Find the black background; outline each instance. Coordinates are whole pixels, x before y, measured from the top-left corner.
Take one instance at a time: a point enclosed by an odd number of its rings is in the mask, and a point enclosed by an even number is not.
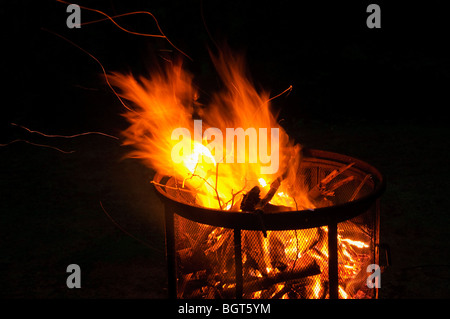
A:
[[[274,108],[280,111],[280,122],[294,139],[305,146],[339,152],[364,159],[382,170],[389,184],[382,202],[382,239],[391,245],[394,264],[383,275],[380,298],[449,298],[448,222],[449,168],[448,91],[450,68],[447,19],[443,1],[315,1],[109,1],[77,2],[112,15],[133,11],[150,11],[155,15],[163,31],[173,44],[193,59],[185,59],[185,65],[194,75],[203,99],[220,86],[209,58],[208,50],[225,41],[235,50],[245,52],[250,73],[257,87],[277,94],[292,85],[292,92],[273,101]],[[10,123],[15,123],[49,134],[71,135],[88,131],[99,131],[117,136],[127,125],[121,114],[125,110],[105,83],[99,64],[84,52],[55,34],[65,37],[96,57],[108,71],[130,71],[142,75],[148,74],[162,56],[174,57],[180,54],[166,40],[128,34],[107,21],[70,29],[66,25],[66,5],[55,1],[12,1],[1,5],[2,58],[0,62],[3,77],[2,88],[1,145],[18,139],[75,151],[69,154],[20,142],[0,147],[1,173],[1,295],[8,298],[165,298],[167,293],[162,208],[149,182],[155,173],[136,161],[122,158],[128,150],[115,140],[93,135],[71,139],[54,139],[32,134]],[[154,22],[149,15],[134,15],[117,20],[124,27],[138,32],[159,34]],[[82,271],[82,289],[66,288],[66,266],[72,263],[80,264]],[[368,29],[366,7],[372,2],[381,6],[381,29]],[[100,14],[82,9],[81,22],[104,18]],[[134,239],[117,227],[111,218],[143,242]],[[100,200],[111,217],[102,212]]]

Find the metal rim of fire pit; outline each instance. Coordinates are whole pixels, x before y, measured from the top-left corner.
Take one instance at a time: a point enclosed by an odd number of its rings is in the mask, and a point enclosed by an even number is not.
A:
[[[193,221],[218,227],[247,230],[261,230],[261,217],[266,230],[288,230],[314,228],[347,220],[357,216],[367,211],[385,190],[385,181],[383,175],[373,166],[361,160],[348,156],[332,152],[311,149],[304,152],[304,161],[312,160],[316,161],[318,160],[328,162],[333,165],[340,164],[344,165],[354,163],[352,170],[357,170],[366,174],[370,174],[370,179],[374,186],[371,192],[357,199],[336,205],[307,210],[279,212],[270,214],[261,214],[246,212],[231,212],[191,205],[187,203],[181,202],[169,194],[160,183],[165,176],[158,173],[154,176],[154,181],[159,184],[154,184],[158,194],[161,198],[176,214]]]

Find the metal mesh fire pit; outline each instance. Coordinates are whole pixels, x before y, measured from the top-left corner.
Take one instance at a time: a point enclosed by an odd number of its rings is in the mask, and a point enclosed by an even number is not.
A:
[[[176,298],[366,298],[377,298],[377,289],[369,289],[366,284],[368,275],[367,266],[371,264],[379,264],[379,222],[380,210],[379,199],[385,187],[384,179],[377,169],[363,161],[348,156],[317,150],[310,150],[305,153],[298,173],[304,181],[308,192],[317,191],[327,176],[345,168],[334,180],[334,184],[342,184],[332,194],[316,197],[316,208],[311,210],[285,211],[275,209],[269,212],[234,212],[205,208],[197,205],[191,193],[182,191],[174,178],[156,174],[154,180],[155,187],[165,207],[166,247],[168,270],[169,297]]]

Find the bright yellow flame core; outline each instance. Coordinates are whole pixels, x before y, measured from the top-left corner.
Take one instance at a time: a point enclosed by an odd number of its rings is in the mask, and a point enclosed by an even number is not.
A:
[[[207,157],[216,167],[216,162],[209,149],[205,146],[196,142],[194,142],[194,147],[193,151],[191,155],[186,157],[183,161],[184,165],[188,168],[191,173],[194,174],[199,163],[203,163],[203,159],[199,159],[204,156]]]

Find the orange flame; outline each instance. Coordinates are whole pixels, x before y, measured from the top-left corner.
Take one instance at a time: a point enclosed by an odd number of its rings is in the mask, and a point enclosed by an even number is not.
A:
[[[260,184],[262,179],[268,185],[282,175],[285,179],[271,203],[297,208],[295,202],[301,203],[301,208],[314,208],[302,192],[297,179],[297,173],[300,162],[300,145],[294,143],[278,123],[270,108],[270,98],[268,92],[257,92],[250,79],[246,76],[244,58],[225,49],[217,56],[211,57],[224,85],[224,91],[213,94],[208,107],[200,107],[196,101],[198,94],[192,82],[193,77],[183,69],[181,63],[168,63],[166,67],[146,78],[142,77],[137,79],[131,75],[115,73],[108,77],[111,83],[121,90],[121,96],[132,103],[135,108],[124,115],[131,124],[123,133],[125,137],[125,145],[133,145],[135,149],[129,156],[142,159],[145,164],[163,174],[173,176],[186,182],[187,186],[195,188],[199,193],[199,204],[210,208],[233,209],[230,205],[236,193],[246,191]],[[194,127],[194,113],[201,117],[202,132],[198,132]],[[172,159],[174,154],[182,156],[183,160],[177,162]],[[241,153],[238,148],[243,143],[246,151]],[[186,150],[185,136],[191,137]],[[274,137],[273,130],[277,129],[278,135]],[[212,133],[217,131],[222,132],[222,136]]]

